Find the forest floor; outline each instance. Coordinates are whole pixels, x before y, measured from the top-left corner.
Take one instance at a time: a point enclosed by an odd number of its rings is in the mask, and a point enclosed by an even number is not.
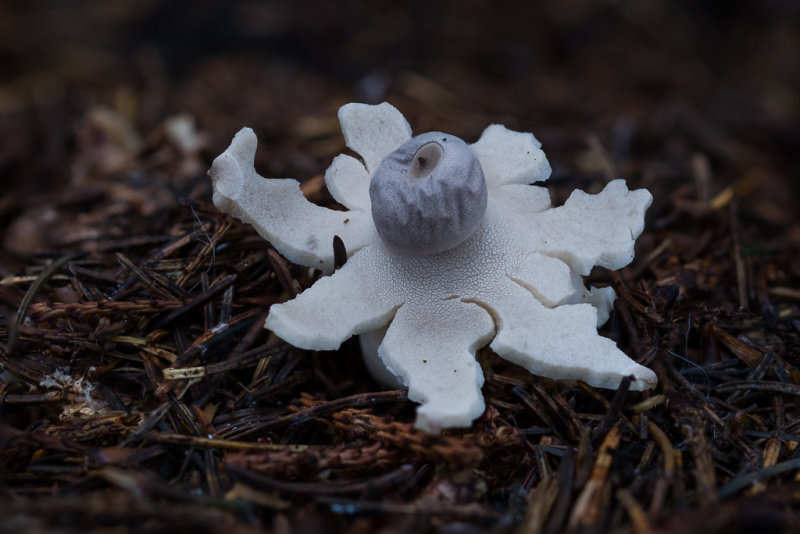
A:
[[[260,532],[605,532],[665,533],[796,532],[800,529],[800,118],[799,11],[789,2],[680,3],[655,1],[644,3],[508,2],[498,11],[477,2],[409,4],[206,2],[186,13],[176,3],[9,3],[0,8],[0,179],[0,496],[0,532]],[[650,190],[654,198],[632,264],[613,273],[596,268],[590,282],[614,287],[618,296],[610,322],[600,330],[630,356],[657,372],[660,384],[650,392],[610,391],[535,377],[484,349],[479,352],[487,410],[471,428],[432,436],[413,429],[414,407],[403,390],[384,390],[365,371],[354,339],[334,353],[296,350],[261,328],[271,304],[289,299],[320,276],[280,258],[253,230],[213,208],[207,168],[241,126],[250,125],[260,135],[256,166],[264,176],[297,177],[307,197],[320,205],[334,205],[324,186],[324,170],[344,148],[335,110],[348,101],[385,101],[402,110],[416,132],[443,130],[473,142],[491,122],[536,134],[554,168],[548,187],[557,206],[576,188],[596,193],[613,177]]]

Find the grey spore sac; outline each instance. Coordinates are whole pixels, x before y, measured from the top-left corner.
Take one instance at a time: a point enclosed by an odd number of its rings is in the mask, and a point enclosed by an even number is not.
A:
[[[476,155],[470,146],[458,137],[440,132],[430,132],[412,138],[385,157],[371,178],[369,191],[372,204],[372,216],[379,234],[386,243],[408,254],[416,255],[435,254],[457,246],[473,233],[478,226],[486,210],[488,193],[483,171]]]

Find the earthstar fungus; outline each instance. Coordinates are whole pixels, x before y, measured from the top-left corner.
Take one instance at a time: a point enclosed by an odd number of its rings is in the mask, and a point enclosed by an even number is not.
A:
[[[653,198],[646,190],[629,191],[622,180],[613,180],[597,196],[575,191],[563,206],[552,208],[547,188],[530,184],[548,179],[550,166],[533,134],[513,132],[500,125],[490,125],[472,146],[453,136],[435,132],[411,138],[411,128],[397,109],[386,103],[375,106],[347,103],[338,113],[347,146],[362,157],[336,156],[325,177],[330,194],[349,211],[335,211],[307,202],[294,179],[263,179],[253,168],[257,140],[252,130],[244,127],[211,167],[215,206],[250,224],[290,261],[329,273],[333,272],[333,237],[341,237],[349,257],[343,267],[319,280],[292,301],[273,305],[264,326],[292,345],[309,350],[336,350],[349,336],[365,334],[361,345],[378,344],[378,358],[367,363],[372,370],[407,386],[409,399],[420,403],[415,426],[430,432],[468,425],[485,410],[481,390],[484,378],[474,353],[487,343],[498,355],[536,374],[556,379],[580,379],[594,386],[615,389],[624,376],[633,375],[632,389],[645,390],[657,384],[656,374],[627,357],[611,340],[598,335],[596,328],[607,320],[615,295],[612,288],[584,288],[583,277],[596,265],[616,270],[632,261],[634,242],[644,227],[644,213]]]

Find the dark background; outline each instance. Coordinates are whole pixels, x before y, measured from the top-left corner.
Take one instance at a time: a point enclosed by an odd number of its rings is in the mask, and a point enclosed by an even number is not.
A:
[[[178,2],[5,1],[0,6],[0,174],[4,183],[30,188],[57,187],[70,179],[63,160],[74,147],[74,125],[92,105],[103,104],[112,107],[146,135],[167,116],[180,112],[190,113],[210,137],[209,154],[218,153],[241,124],[254,126],[271,161],[263,172],[304,178],[325,168],[329,150],[304,151],[308,139],[327,134],[337,106],[349,101],[378,102],[388,98],[406,114],[417,132],[437,126],[473,141],[491,121],[537,133],[558,173],[572,173],[579,142],[594,136],[623,170],[635,156],[683,163],[699,151],[711,159],[715,193],[757,164],[786,190],[769,198],[783,212],[794,210],[797,164],[789,155],[798,149],[800,8],[794,1],[583,1],[331,2],[324,1]],[[636,181],[649,171],[660,175],[690,171],[686,168],[652,170],[645,162],[623,176]],[[783,221],[788,213],[772,213]]]
[[[239,1],[0,1],[0,363],[15,374],[0,373],[0,494],[0,531],[101,532],[105,526],[153,531],[252,532],[272,528],[279,532],[512,532],[521,524],[551,532],[647,532],[640,520],[661,533],[797,532],[800,522],[797,482],[800,378],[800,162],[800,3],[786,0],[461,2]],[[397,394],[391,403],[354,410],[368,422],[357,437],[331,412],[283,425],[268,426],[315,402],[333,406],[347,396],[370,395],[379,388],[365,372],[352,341],[334,355],[308,353],[269,340],[256,324],[271,303],[286,299],[289,284],[311,285],[309,272],[279,263],[249,227],[229,221],[211,206],[207,168],[239,128],[251,125],[260,137],[256,165],[262,175],[298,178],[316,203],[331,203],[320,178],[334,156],[345,149],[335,114],[343,103],[387,100],[401,110],[416,132],[443,130],[473,142],[491,122],[537,134],[554,170],[549,186],[556,204],[577,187],[594,193],[612,178],[625,178],[630,188],[647,187],[655,197],[632,265],[615,274],[596,270],[594,280],[618,290],[617,311],[601,333],[659,374],[659,386],[648,394],[627,396],[537,378],[481,350],[489,411],[472,429],[437,438],[412,431],[413,407]],[[246,348],[278,350],[268,365],[274,383],[253,379],[255,362],[197,383],[146,436],[136,435],[139,424],[161,409],[165,360],[142,354],[129,338],[148,340],[168,309],[124,308],[157,298],[183,308],[204,294],[216,277],[238,276],[227,304],[220,293],[189,310],[156,337],[158,346],[179,355],[209,339],[217,344],[205,363],[224,363],[239,340],[216,335],[215,318],[234,315],[256,325]],[[186,424],[210,406],[219,408],[212,423],[228,430],[253,415],[266,441],[318,445],[319,459],[292,455],[243,473],[234,468],[252,456],[153,440],[173,432],[190,439]],[[89,377],[117,411],[82,417],[61,417],[76,396],[41,386],[41,377],[66,367],[73,382]],[[595,501],[578,501],[594,480],[593,468],[612,426],[620,432],[611,470]],[[385,456],[382,464],[323,470],[314,461],[336,459],[343,445]],[[35,293],[26,316],[25,293],[54,259],[82,251]],[[367,486],[351,495],[358,513],[332,505],[329,482]],[[410,477],[402,485],[372,491],[370,483],[387,472]],[[671,452],[684,463],[667,472]],[[161,250],[185,238],[164,260]]]

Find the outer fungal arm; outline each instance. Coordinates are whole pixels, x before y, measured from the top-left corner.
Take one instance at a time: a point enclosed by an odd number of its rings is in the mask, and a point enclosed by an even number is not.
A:
[[[494,330],[494,324],[488,314],[477,306],[453,299],[440,301],[422,306],[404,306],[399,309],[379,349],[379,353],[388,368],[402,379],[409,389],[408,398],[421,404],[417,411],[416,427],[429,432],[437,433],[444,428],[468,426],[485,410],[481,390],[484,378],[475,356],[476,349],[487,342]]]
[[[363,281],[370,278],[371,261],[368,257],[370,252],[369,247],[354,254],[343,267],[330,276],[323,277],[293,300],[272,306],[264,326],[292,345],[309,350],[336,350],[343,341],[354,335],[380,328],[388,322],[402,302],[393,299],[391,291],[382,291],[380,287]]]
[[[504,184],[530,184],[535,182],[547,180],[551,173],[551,167],[544,153],[540,148],[541,144],[532,134],[512,131],[499,124],[495,124],[486,128],[479,140],[471,146],[479,158],[485,174],[487,182],[490,186]]]
[[[588,275],[595,264],[611,269],[617,269],[630,263],[634,255],[634,242],[644,229],[644,212],[653,200],[651,194],[643,189],[629,191],[623,180],[614,180],[598,195],[590,195],[578,190],[574,191],[564,206],[541,212],[535,216],[535,228],[529,233],[531,249],[561,258],[582,275]]]
[[[369,214],[363,211],[339,212],[318,206],[306,200],[301,191],[297,181],[290,179],[265,179],[256,172],[253,165],[257,142],[256,136],[250,128],[243,128],[234,138],[227,150],[215,159],[209,174],[212,178],[214,191],[213,201],[218,208],[251,225],[282,254],[292,262],[330,272],[333,268],[333,236],[337,235],[342,238],[347,250],[351,254],[362,247],[374,230]]]
[[[369,194],[369,185],[370,177],[362,162],[351,156],[345,154],[341,154],[335,158],[325,174],[326,185],[329,192],[335,200],[352,210],[360,210],[369,211],[371,206]]]
[[[492,310],[497,326],[497,333],[491,344],[492,349],[504,358],[528,369],[532,373],[556,379],[579,379],[597,387],[616,389],[624,376],[633,375],[635,379],[630,388],[640,390],[652,388],[658,380],[652,371],[636,363],[618,349],[613,341],[598,335],[596,331],[597,310],[589,304],[564,305],[556,308],[545,308],[522,287],[509,280],[503,287],[483,296],[483,304]]]
[[[339,110],[338,115],[347,146],[359,154],[362,158],[369,173],[373,173],[378,167],[384,157],[408,140],[411,135],[411,128],[399,110],[385,102],[378,105],[370,105],[354,103],[344,105]]]

